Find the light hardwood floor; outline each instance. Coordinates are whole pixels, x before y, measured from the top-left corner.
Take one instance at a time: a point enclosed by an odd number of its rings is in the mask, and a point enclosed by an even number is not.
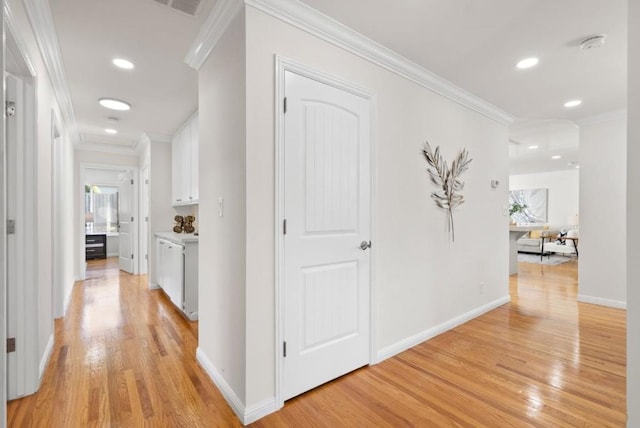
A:
[[[576,303],[577,264],[572,262],[557,266],[519,264],[519,276],[512,276],[510,286],[512,302],[382,363],[359,370],[287,402],[283,409],[254,423],[258,427],[416,426],[513,427],[625,426],[625,311]],[[39,393],[8,403],[9,427],[151,426],[156,427],[232,427],[241,425],[218,391],[195,362],[197,326],[181,317],[159,291],[146,291],[146,278],[119,273],[113,261],[90,261],[89,279],[76,285],[68,316],[56,322],[56,345]]]

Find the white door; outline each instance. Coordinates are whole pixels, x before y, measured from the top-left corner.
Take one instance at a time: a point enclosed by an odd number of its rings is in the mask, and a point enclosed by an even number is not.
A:
[[[134,220],[132,207],[133,189],[133,181],[131,172],[121,173],[119,181],[118,198],[119,244],[119,269],[129,273],[133,273],[133,229],[132,224]]]
[[[15,117],[6,117],[7,183],[7,217],[13,224],[13,231],[8,230],[7,237],[7,338],[15,338],[18,345],[25,339],[18,334],[22,331],[20,323],[22,322],[20,310],[24,308],[24,295],[19,274],[24,267],[20,255],[22,250],[19,246],[23,245],[24,238],[22,221],[18,217],[18,207],[22,202],[21,184],[18,175],[19,166],[22,162],[24,145],[21,140],[21,134],[23,115],[16,113]],[[7,353],[7,392],[9,400],[24,395],[24,382],[25,368],[22,363],[23,353],[23,346],[18,346],[15,352]],[[21,95],[22,81],[10,75],[6,75],[6,97],[8,101],[14,101],[18,108],[22,102]],[[16,108],[17,112],[22,113],[22,109]]]
[[[150,248],[149,217],[149,168],[147,165],[142,171],[141,175],[142,179],[141,181],[142,185],[141,200],[141,222],[142,226],[140,232],[140,253],[141,255],[139,269],[140,274],[149,274],[148,265]]]
[[[369,363],[370,325],[370,251],[365,248],[370,236],[370,100],[288,71],[284,73],[287,111],[285,115],[284,180],[284,208],[286,223],[284,242],[284,349],[283,396],[286,400]]]

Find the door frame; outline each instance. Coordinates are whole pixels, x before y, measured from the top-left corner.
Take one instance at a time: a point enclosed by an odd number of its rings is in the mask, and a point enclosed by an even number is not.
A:
[[[16,350],[21,353],[15,368],[19,374],[16,386],[17,396],[30,395],[38,390],[44,367],[52,349],[53,335],[49,338],[48,344],[40,362],[38,348],[38,331],[39,315],[37,310],[38,300],[38,274],[24,262],[29,259],[34,265],[38,265],[37,252],[38,208],[37,191],[38,179],[37,156],[38,150],[36,138],[37,130],[36,120],[38,104],[37,96],[38,90],[35,68],[23,41],[15,30],[12,16],[9,10],[4,7],[5,43],[5,59],[3,63],[3,82],[6,88],[6,77],[10,74],[17,80],[22,81],[22,105],[18,107],[17,114],[23,116],[23,129],[18,130],[22,145],[15,178],[19,194],[16,209],[16,231],[22,231],[22,242],[18,243],[16,255],[18,261],[16,269],[16,284],[21,284],[21,299],[16,320]],[[9,143],[6,139],[6,121],[3,113],[3,148],[5,157]],[[5,300],[4,306],[3,335],[7,327],[8,308]],[[7,280],[7,252],[3,256],[3,280]],[[6,215],[7,192],[5,187],[3,197],[3,215]],[[3,393],[7,393],[8,378],[5,373],[4,378]],[[3,229],[3,248],[6,252],[6,230]],[[12,285],[7,283],[2,298],[6,299],[8,289]],[[5,163],[3,182],[6,188],[7,179]],[[12,63],[16,73],[10,73],[7,69]],[[3,359],[2,371],[7,369],[7,360]],[[6,60],[10,54],[11,62]]]
[[[274,230],[276,234],[274,253],[275,257],[275,345],[275,406],[277,410],[284,406],[283,390],[284,358],[282,352],[282,345],[284,338],[284,317],[285,313],[284,298],[285,291],[284,280],[284,237],[283,230],[284,208],[284,162],[285,144],[283,100],[285,96],[285,72],[291,72],[367,99],[371,107],[370,175],[371,197],[370,201],[371,231],[371,240],[373,244],[370,250],[370,290],[369,313],[370,333],[369,366],[378,363],[377,350],[377,241],[377,162],[376,155],[377,127],[377,95],[372,91],[313,68],[294,60],[275,55],[275,148],[275,221]]]
[[[139,264],[136,260],[139,256],[139,212],[138,208],[139,188],[139,168],[136,166],[131,166],[111,164],[105,164],[86,162],[79,163],[79,177],[77,198],[78,240],[78,277],[80,281],[86,279],[86,268],[84,206],[84,187],[88,169],[98,169],[118,171],[130,171],[134,180],[134,184],[132,192],[132,211],[134,218],[134,223],[131,229],[133,239],[132,250],[134,255],[133,270],[133,274],[138,274],[138,268]]]

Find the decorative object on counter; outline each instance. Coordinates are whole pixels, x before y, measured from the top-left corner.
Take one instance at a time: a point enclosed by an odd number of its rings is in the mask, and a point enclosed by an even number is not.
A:
[[[176,215],[174,218],[174,220],[176,223],[173,228],[173,231],[176,233],[182,233],[183,229],[184,221],[184,217],[180,215]]]
[[[195,230],[193,224],[195,220],[195,216],[191,215],[189,215],[184,218],[183,226],[182,224],[182,229],[184,233],[193,233]]]
[[[191,215],[184,216],[180,215],[176,215],[174,218],[175,224],[172,230],[176,233],[195,233],[195,228],[193,224],[195,221],[195,216]]]
[[[447,211],[447,223],[452,242],[455,241],[453,214],[453,210],[464,202],[463,196],[458,193],[464,189],[464,182],[459,179],[460,175],[467,170],[472,159],[469,159],[469,154],[466,148],[461,150],[453,161],[449,168],[441,155],[438,145],[433,152],[427,140],[424,145],[422,152],[429,166],[427,170],[432,183],[441,188],[441,191],[432,192],[431,197],[439,207]]]

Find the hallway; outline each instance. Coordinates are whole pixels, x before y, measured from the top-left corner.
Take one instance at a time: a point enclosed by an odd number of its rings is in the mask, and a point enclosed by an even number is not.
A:
[[[519,275],[511,277],[512,302],[373,367],[362,369],[286,402],[285,408],[254,423],[259,427],[287,426],[490,426],[625,426],[625,311],[576,303],[577,262],[554,266],[519,264]],[[39,394],[9,402],[9,426],[82,427],[86,426],[231,427],[240,425],[235,415],[195,361],[197,327],[180,316],[160,291],[146,291],[146,277],[119,273],[116,259],[89,261],[88,279],[76,286],[67,318],[56,321],[56,345]]]
[[[65,318],[56,320],[56,344],[39,392],[35,395],[8,403],[8,427],[41,426],[52,427],[119,426],[136,427],[146,421],[147,426],[174,427],[216,426],[217,421],[225,421],[221,426],[239,426],[237,419],[220,394],[194,360],[197,343],[197,323],[188,322],[174,309],[160,290],[148,292],[146,277],[126,274],[118,270],[118,258],[88,261],[87,280],[76,284],[69,310]]]

